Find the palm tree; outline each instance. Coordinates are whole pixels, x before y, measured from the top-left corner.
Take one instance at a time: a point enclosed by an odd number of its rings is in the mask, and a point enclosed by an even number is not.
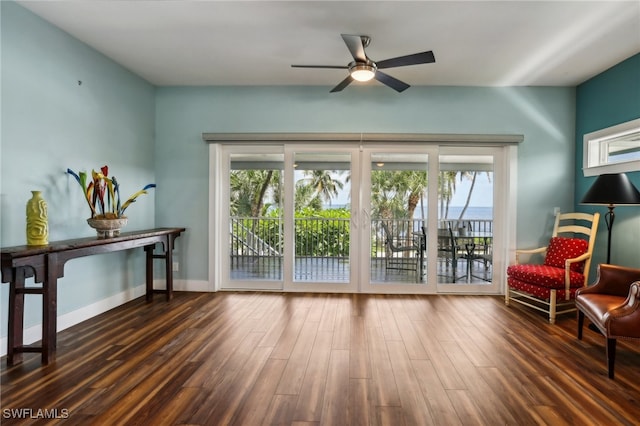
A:
[[[230,174],[230,214],[237,216],[249,216],[250,220],[244,219],[245,224],[232,232],[239,237],[250,247],[254,247],[255,242],[264,240],[264,236],[260,235],[265,222],[261,217],[265,216],[267,209],[270,204],[268,201],[275,202],[280,199],[280,170],[232,170]],[[275,246],[279,245],[278,241],[270,242]],[[250,229],[245,229],[248,220]]]
[[[460,172],[460,179],[467,178],[471,178],[471,183],[464,206],[462,210],[460,215],[459,220],[464,216],[464,214],[469,206],[471,199],[472,194],[474,189],[478,173],[477,171],[471,172]],[[491,182],[491,172],[487,171],[486,170],[487,180]]]
[[[457,171],[445,171],[440,173],[439,186],[440,210],[440,217],[444,219],[448,218],[448,212],[450,203],[456,189],[456,181]]]
[[[240,216],[245,215],[253,217],[258,217],[264,214],[264,209],[267,204],[266,199],[269,194],[273,197],[279,192],[280,178],[280,171],[276,170],[233,170],[230,175],[230,209],[231,213]]]
[[[467,172],[463,172],[465,173],[464,175],[461,171],[460,177],[461,181],[463,177],[467,177],[471,176],[471,183],[464,206],[459,216],[458,220],[461,220],[463,218],[466,211],[470,203],[471,198],[476,181],[477,173],[477,171],[475,171],[471,173]]]
[[[307,208],[315,210],[320,210],[322,207],[322,201],[316,192],[314,187],[303,183],[305,182],[301,180],[296,183],[294,199],[294,205],[296,211],[301,211]]]
[[[407,198],[407,216],[409,219],[413,219],[416,208],[423,197],[428,184],[427,175],[427,171],[406,171],[402,172],[403,181],[402,183],[408,195]]]
[[[328,203],[331,204],[331,199],[339,194],[339,192],[344,186],[343,182],[334,178],[334,174],[342,174],[343,172],[332,170],[306,170],[305,175],[309,177],[306,180],[311,187],[314,188],[317,194]]]
[[[400,216],[404,217],[403,208],[405,201],[402,194],[397,191],[397,172],[386,170],[376,170],[371,173],[371,190],[372,216],[384,219],[392,219]]]

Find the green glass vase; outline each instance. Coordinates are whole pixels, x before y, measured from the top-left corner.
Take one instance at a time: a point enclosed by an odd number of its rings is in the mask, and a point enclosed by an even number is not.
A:
[[[44,245],[48,245],[48,228],[47,205],[42,195],[41,191],[32,191],[32,198],[28,200],[26,208],[27,224],[26,228],[27,240],[27,245],[33,246]]]

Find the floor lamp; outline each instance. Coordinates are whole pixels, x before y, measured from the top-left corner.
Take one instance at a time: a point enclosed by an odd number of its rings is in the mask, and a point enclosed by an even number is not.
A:
[[[605,220],[608,232],[607,257],[607,264],[610,264],[610,257],[612,230],[615,217],[614,209],[616,205],[640,205],[640,193],[623,172],[619,174],[603,174],[599,176],[589,190],[582,199],[581,204],[608,205],[608,211],[605,215]]]

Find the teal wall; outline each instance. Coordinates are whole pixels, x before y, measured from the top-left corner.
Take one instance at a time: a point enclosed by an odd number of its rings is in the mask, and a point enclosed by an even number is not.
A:
[[[2,1],[1,6],[1,45],[2,79],[0,203],[0,242],[3,247],[25,244],[25,205],[33,190],[41,190],[48,204],[50,241],[96,235],[85,223],[90,214],[78,184],[65,173],[67,167],[77,170],[90,170],[107,164],[120,181],[123,194],[128,196],[154,180],[154,119],[155,87],[16,4]],[[58,313],[63,315],[144,283],[144,265],[143,253],[126,252],[73,260],[66,265],[64,278],[59,281]],[[130,230],[154,227],[155,193],[140,197],[127,211]],[[41,323],[41,297],[27,295],[25,327]],[[0,287],[0,306],[2,310],[0,333],[6,337],[8,284]]]
[[[583,138],[585,134],[635,119],[640,118],[640,53],[624,61],[577,87],[576,102],[576,203],[580,201],[595,180],[595,177],[585,178],[582,170]],[[640,206],[620,206],[614,209],[616,215],[612,236],[611,263],[640,268]],[[607,229],[603,218],[596,243],[596,249],[593,264],[606,263]],[[577,203],[576,210],[592,212],[597,211],[604,215],[608,209],[604,206],[582,206]],[[626,173],[636,187],[640,189],[640,171]]]
[[[345,132],[523,134],[525,139],[518,149],[518,242],[524,246],[537,246],[550,236],[542,237],[542,233],[550,234],[550,221],[555,205],[568,212],[574,208],[573,194],[575,93],[573,88],[486,88],[464,87],[412,87],[400,95],[384,87],[354,87],[338,94],[330,94],[327,87],[165,87],[157,89],[156,108],[156,161],[158,186],[156,215],[158,226],[181,225],[190,229],[180,240],[181,274],[186,274],[189,279],[206,280],[208,275],[208,145],[202,141],[202,132]]]

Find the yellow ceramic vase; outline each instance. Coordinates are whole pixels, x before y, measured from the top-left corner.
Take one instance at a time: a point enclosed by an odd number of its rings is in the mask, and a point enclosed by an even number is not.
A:
[[[32,198],[27,203],[26,209],[27,223],[26,229],[27,239],[27,245],[48,245],[48,228],[47,205],[42,196],[41,191],[32,191]]]

